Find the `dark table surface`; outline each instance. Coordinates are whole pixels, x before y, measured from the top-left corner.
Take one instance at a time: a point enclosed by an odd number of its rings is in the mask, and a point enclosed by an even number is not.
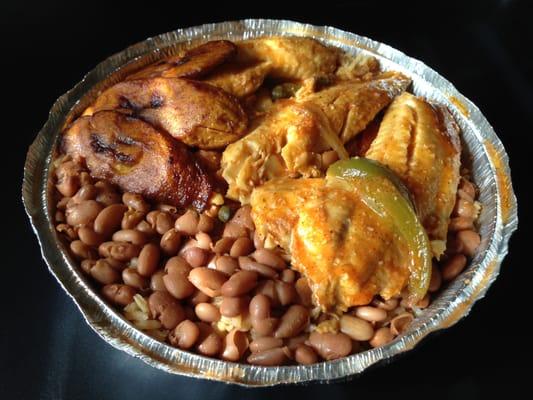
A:
[[[137,6],[132,4],[57,2],[12,2],[0,5],[3,103],[2,124],[2,182],[8,182],[8,195],[2,227],[2,299],[7,315],[0,324],[0,399],[66,399],[289,398],[302,395],[306,398],[387,398],[406,397],[478,399],[493,394],[528,397],[531,354],[530,303],[530,246],[527,226],[531,223],[530,194],[533,124],[532,6],[530,1],[419,2],[336,1],[330,0],[312,5],[297,5],[288,1],[236,4],[175,3],[173,7],[157,2]],[[514,185],[519,198],[521,228],[514,236],[499,278],[466,319],[444,332],[432,336],[414,351],[388,365],[371,370],[349,382],[326,385],[291,386],[253,390],[169,375],[114,349],[102,340],[86,325],[77,309],[45,267],[19,198],[25,152],[47,117],[48,110],[57,97],[70,88],[101,60],[131,44],[157,34],[181,27],[245,17],[287,18],[320,25],[331,25],[385,42],[427,63],[453,82],[459,90],[479,106],[504,142],[510,156]]]

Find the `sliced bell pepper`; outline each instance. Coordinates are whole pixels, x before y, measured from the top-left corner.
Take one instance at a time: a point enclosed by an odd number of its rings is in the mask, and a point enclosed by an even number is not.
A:
[[[425,230],[419,220],[408,190],[397,176],[390,170],[376,161],[358,157],[337,161],[328,168],[327,175],[328,183],[335,184],[348,185],[361,193],[364,203],[393,227],[407,245],[409,255],[408,266],[410,274],[407,287],[409,296],[408,301],[412,306],[424,297],[427,292],[431,276],[432,262],[432,254],[430,244]]]

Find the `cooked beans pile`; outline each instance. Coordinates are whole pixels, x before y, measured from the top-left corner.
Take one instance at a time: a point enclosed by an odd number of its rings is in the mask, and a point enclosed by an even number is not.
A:
[[[415,307],[409,308],[400,296],[386,301],[376,297],[370,305],[355,307],[340,317],[322,313],[312,305],[310,289],[305,279],[288,264],[288,257],[281,250],[261,241],[255,233],[249,206],[235,207],[221,196],[214,196],[210,209],[200,214],[192,210],[180,210],[164,204],[151,205],[138,194],[121,192],[106,181],[95,181],[82,166],[67,157],[56,161],[55,175],[57,192],[56,229],[68,242],[72,253],[80,262],[81,270],[101,285],[101,293],[111,303],[122,310],[123,314],[137,328],[158,339],[178,348],[225,360],[268,366],[296,363],[308,364],[335,359],[370,348],[384,345],[406,330],[418,311],[429,305],[431,295],[439,290],[442,284],[453,279],[463,271],[481,240],[474,226],[479,209],[474,185],[466,179],[461,180],[451,224],[448,250],[440,263],[434,265],[429,294]]]

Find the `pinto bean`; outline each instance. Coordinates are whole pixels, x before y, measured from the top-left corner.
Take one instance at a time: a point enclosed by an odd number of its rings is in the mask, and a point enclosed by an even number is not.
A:
[[[443,265],[441,269],[442,275],[442,279],[447,282],[452,280],[456,277],[463,271],[466,266],[467,262],[467,258],[462,254],[456,254],[446,261]]]
[[[86,226],[81,226],[78,230],[78,235],[79,239],[87,245],[90,246],[97,246],[103,242],[105,238],[104,237],[104,236],[97,233],[91,228]]]
[[[381,322],[387,319],[387,315],[386,311],[380,308],[373,307],[369,306],[361,306],[356,308],[355,313],[356,316],[364,320],[372,322]]]
[[[217,322],[220,318],[220,313],[217,307],[212,304],[208,303],[198,303],[195,307],[195,312],[197,316],[201,321],[210,323]]]
[[[374,306],[382,309],[387,311],[391,311],[395,309],[398,305],[399,301],[395,298],[391,298],[387,300],[377,299],[375,299],[372,303]]]
[[[191,267],[195,268],[206,265],[208,260],[209,255],[207,251],[201,248],[197,247],[191,247],[182,252],[182,256],[191,266]]]
[[[181,274],[187,276],[192,269],[192,268],[188,262],[180,256],[175,256],[168,259],[165,265],[165,271],[170,274]]]
[[[394,336],[391,331],[388,327],[384,327],[377,329],[373,337],[369,342],[370,345],[375,348],[375,347],[379,347],[384,345],[388,343],[394,339]]]
[[[161,235],[162,235],[174,227],[174,221],[170,214],[167,213],[162,211],[157,215],[155,225],[156,231]]]
[[[195,289],[192,283],[188,280],[187,275],[178,273],[168,273],[162,277],[163,283],[165,288],[171,295],[177,299],[182,299],[186,298],[190,296],[194,293]]]
[[[469,257],[473,257],[475,255],[476,251],[480,244],[481,240],[480,235],[476,232],[472,230],[465,230],[457,232],[456,239],[457,243],[458,251],[464,254]]]
[[[198,244],[198,247],[204,250],[209,251],[211,250],[212,246],[212,240],[210,236],[207,233],[203,232],[198,232],[195,236],[195,238]]]
[[[121,221],[121,228],[124,229],[132,229],[142,222],[145,215],[145,214],[139,211],[131,209],[132,210],[126,210],[124,214]],[[115,229],[114,229],[108,234],[110,235]]]
[[[290,269],[286,269],[281,272],[281,274],[280,278],[283,282],[287,283],[292,284],[295,282],[296,278],[296,274],[294,270]]]
[[[278,348],[283,346],[283,340],[278,338],[270,337],[266,336],[264,337],[256,338],[250,343],[249,348],[252,353],[260,352],[274,348]]]
[[[189,280],[193,285],[204,293],[211,297],[219,296],[221,292],[221,288],[227,279],[226,275],[219,271],[211,269],[204,267],[200,267],[192,269],[188,276]]]
[[[460,198],[456,203],[454,210],[454,215],[460,217],[473,219],[475,218],[477,214],[477,210],[473,202],[468,200],[462,199]]]
[[[264,248],[264,240],[259,234],[257,231],[254,231],[253,234],[253,242],[254,246],[256,249],[260,249]]]
[[[318,362],[318,357],[315,351],[311,347],[304,344],[300,344],[296,349],[294,353],[294,357],[296,362],[300,364],[306,365],[313,364]]]
[[[310,307],[312,304],[312,292],[308,284],[306,279],[302,277],[297,280],[295,284],[295,289],[298,295],[299,301],[299,303],[303,305],[303,306]]]
[[[279,271],[282,271],[287,268],[285,260],[278,255],[274,250],[264,249],[259,249],[250,255],[253,259],[262,264],[266,265]]]
[[[100,212],[104,208],[99,203],[94,200],[86,200],[67,208],[65,214],[66,220],[69,225],[73,226],[88,225],[92,224]]]
[[[232,246],[230,250],[230,256],[235,257],[245,256],[249,254],[254,250],[253,243],[248,237],[241,237],[237,239],[236,239]]]
[[[287,338],[295,336],[302,332],[307,325],[309,321],[309,309],[300,305],[291,305],[283,315],[280,320],[279,325],[275,332],[275,337],[280,338]]]
[[[121,284],[110,284],[102,287],[102,293],[104,297],[116,305],[125,306],[133,302],[133,296],[138,292],[132,287],[127,285]]]
[[[112,241],[110,242],[105,242],[101,244],[98,249],[99,253],[102,257],[110,257],[123,262],[131,260],[133,257],[137,257],[140,252],[140,247],[136,245],[130,243],[122,242],[116,242]]]
[[[304,333],[297,336],[290,338],[284,340],[287,347],[292,351],[296,350],[296,349],[299,345],[304,344],[308,339],[309,334]]]
[[[90,273],[93,278],[100,283],[106,285],[118,282],[120,280],[120,276],[118,272],[109,265],[104,259],[99,259],[90,270]]]
[[[390,325],[390,329],[392,334],[394,335],[398,335],[406,331],[411,323],[414,319],[414,316],[410,313],[403,313],[399,315],[398,315],[391,320]]]
[[[163,280],[163,276],[165,275],[165,271],[158,271],[152,275],[150,281],[150,289],[153,291],[167,291],[166,287]]]
[[[123,194],[122,199],[123,203],[132,209],[136,210],[145,214],[149,212],[150,208],[149,204],[147,203],[141,195],[134,193],[127,192]]]
[[[240,331],[236,329],[234,329],[227,334],[224,340],[224,348],[221,355],[222,359],[235,362],[241,359],[248,347],[248,339],[246,333]]]
[[[220,305],[220,314],[226,317],[235,317],[242,314],[247,310],[250,300],[250,298],[246,296],[238,297],[228,297],[224,296]]]
[[[80,240],[75,240],[70,243],[70,247],[71,251],[76,258],[81,259],[92,259],[96,258],[96,255],[94,250],[89,246],[84,243]]]
[[[174,330],[169,333],[169,340],[172,345],[178,347],[182,349],[189,349],[195,344],[198,339],[200,335],[200,330],[196,324],[190,320],[187,319],[179,323]]]
[[[122,204],[112,204],[112,205],[105,207],[97,216],[94,221],[94,231],[99,234],[105,237],[105,238],[109,238],[115,230],[116,231],[120,226],[122,221],[127,210],[126,206]]]
[[[298,296],[294,286],[288,283],[281,281],[275,281],[275,287],[279,301],[282,306],[285,306],[297,302]]]
[[[216,243],[213,247],[213,252],[217,253],[218,254],[224,254],[229,253],[232,246],[235,240],[235,239],[227,237],[224,237],[219,240]]]
[[[180,233],[173,229],[166,232],[162,237],[160,241],[160,246],[163,252],[167,255],[174,255],[178,252],[181,241],[181,237]]]
[[[254,261],[251,258],[243,256],[245,257],[238,257],[239,266],[242,270],[251,271],[255,272],[262,276],[269,278],[276,278],[277,274],[276,270],[268,266]]]
[[[56,185],[57,190],[65,197],[70,197],[74,195],[78,190],[80,186],[80,181],[78,176],[72,175],[61,177]]]
[[[138,246],[142,246],[146,243],[147,239],[145,234],[139,231],[131,229],[125,230],[120,230],[116,232],[112,235],[112,240],[116,242],[126,242],[134,244]]]
[[[277,293],[275,285],[275,281],[268,279],[270,280],[264,280],[259,283],[255,290],[255,294],[262,294],[268,297],[271,302],[273,307],[278,307],[280,304]]]
[[[212,231],[213,230],[215,225],[214,220],[213,218],[205,214],[202,214],[199,216],[197,228],[198,232],[208,233]]]
[[[236,239],[240,237],[246,237],[248,236],[248,232],[246,228],[233,222],[230,221],[225,224],[223,234],[222,236],[224,237]]]
[[[275,334],[276,329],[279,325],[279,319],[271,317],[269,318],[261,319],[257,319],[251,318],[251,322],[253,329],[253,331],[256,337],[261,336],[271,336]]]
[[[221,256],[216,259],[215,263],[216,269],[220,271],[229,276],[230,276],[235,273],[235,272],[239,267],[237,260],[229,256]]]
[[[78,239],[78,237],[77,230],[67,224],[59,224],[56,226],[56,230],[60,233],[64,234],[68,240],[72,241]]]
[[[230,222],[242,227],[246,229],[251,231],[255,230],[255,226],[252,219],[251,214],[251,205],[244,205],[236,211]]]
[[[139,274],[145,277],[150,277],[156,270],[158,266],[160,257],[160,249],[155,243],[149,243],[144,246],[140,252],[138,259],[137,266],[137,270]]]
[[[257,294],[251,299],[249,306],[249,312],[252,318],[257,320],[264,319],[270,317],[271,309],[271,301],[269,297],[263,294]]]
[[[193,236],[198,232],[199,216],[197,212],[193,210],[187,210],[183,215],[176,219],[175,224],[175,229],[179,232],[185,235]]]
[[[148,303],[151,315],[155,318],[158,318],[165,329],[174,329],[179,323],[185,319],[185,314],[183,308],[169,293],[165,292],[156,291],[149,296]]]
[[[239,271],[231,276],[220,288],[220,292],[223,296],[227,296],[234,297],[243,295],[247,293],[253,289],[257,284],[257,273],[250,271]]]
[[[201,322],[197,324],[200,331],[199,337],[197,341],[196,349],[200,354],[208,356],[213,356],[217,355],[220,351],[222,347],[222,340],[218,334],[214,330],[211,326],[205,323]]]
[[[195,306],[200,303],[203,303],[211,301],[211,297],[201,291],[197,289],[193,289],[195,290],[192,295],[188,298],[188,302],[193,306]],[[194,314],[195,319],[196,318],[196,314]]]
[[[374,333],[374,329],[370,323],[362,319],[352,316],[346,314],[341,317],[340,322],[340,331],[348,336],[354,340],[361,341],[368,341],[373,337]]]
[[[271,366],[282,365],[286,363],[290,360],[291,355],[290,351],[286,346],[281,348],[275,348],[253,353],[247,358],[247,362],[251,364],[259,365],[264,366]]]
[[[349,336],[348,336],[343,333],[320,333],[315,331],[310,334],[308,342],[311,347],[325,360],[332,360],[344,357],[350,354],[352,350],[352,341]]]
[[[119,204],[121,200],[121,196],[117,193],[113,191],[99,191],[99,192],[96,197],[96,201],[97,201],[105,206],[108,206],[114,204]]]
[[[74,204],[78,204],[83,201],[88,200],[93,200],[97,197],[98,192],[97,188],[92,184],[88,184],[81,186],[81,187],[72,198],[71,200]]]
[[[463,230],[473,229],[474,227],[474,222],[472,218],[462,217],[455,217],[450,220],[449,226],[448,228],[450,232],[457,232]]]
[[[132,268],[125,268],[122,272],[122,279],[124,283],[137,289],[142,291],[148,289],[148,280],[144,277],[139,274],[136,269]]]

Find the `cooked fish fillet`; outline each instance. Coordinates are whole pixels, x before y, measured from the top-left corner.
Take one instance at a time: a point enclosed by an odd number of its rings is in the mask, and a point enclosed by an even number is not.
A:
[[[172,136],[188,145],[206,149],[219,148],[233,142],[244,135],[247,125],[247,117],[239,102],[236,98],[220,89],[203,82],[177,78],[153,78],[147,79],[132,80],[121,82],[104,91],[96,100],[94,104],[85,111],[83,115],[88,115],[101,110],[119,110],[128,112],[166,131]]]
[[[460,174],[460,152],[459,129],[449,112],[445,108],[433,106],[424,100],[408,93],[404,93],[393,101],[385,114],[375,139],[372,143],[365,156],[386,165],[401,177],[414,196],[418,213],[432,243],[434,255],[438,257],[444,252],[450,215],[454,206]]]
[[[406,88],[411,80],[400,74],[388,74],[369,81],[360,81],[344,82],[308,96],[279,102],[274,108],[251,133],[227,147],[223,154],[221,166],[223,176],[229,184],[228,197],[246,203],[253,188],[275,177],[290,176],[317,177],[323,173],[320,153],[333,148],[342,156],[347,156],[342,144],[364,129],[377,113]]]
[[[331,183],[329,178],[317,178],[299,179],[281,178],[272,180],[254,190],[251,197],[252,215],[258,233],[263,237],[269,236],[278,244],[290,253],[292,266],[306,277],[312,290],[315,303],[325,311],[341,312],[352,306],[368,304],[377,293],[386,299],[400,293],[407,283],[409,274],[405,258],[408,252],[404,244],[390,227],[385,226],[382,219],[368,207],[355,190],[349,190]]]
[[[139,193],[152,200],[181,207],[192,206],[199,210],[204,209],[213,189],[213,184],[209,175],[183,144],[175,140],[167,134],[158,130],[148,123],[116,111],[100,111],[91,116],[79,117],[62,135],[62,148],[64,152],[78,158],[84,159],[91,175],[99,179],[105,179],[117,185],[123,190]]]
[[[240,98],[247,96],[253,93],[262,85],[265,78],[270,70],[270,63],[261,61],[251,64],[229,63],[219,68],[213,73],[203,79],[203,81],[217,87],[222,89],[228,93]]]

